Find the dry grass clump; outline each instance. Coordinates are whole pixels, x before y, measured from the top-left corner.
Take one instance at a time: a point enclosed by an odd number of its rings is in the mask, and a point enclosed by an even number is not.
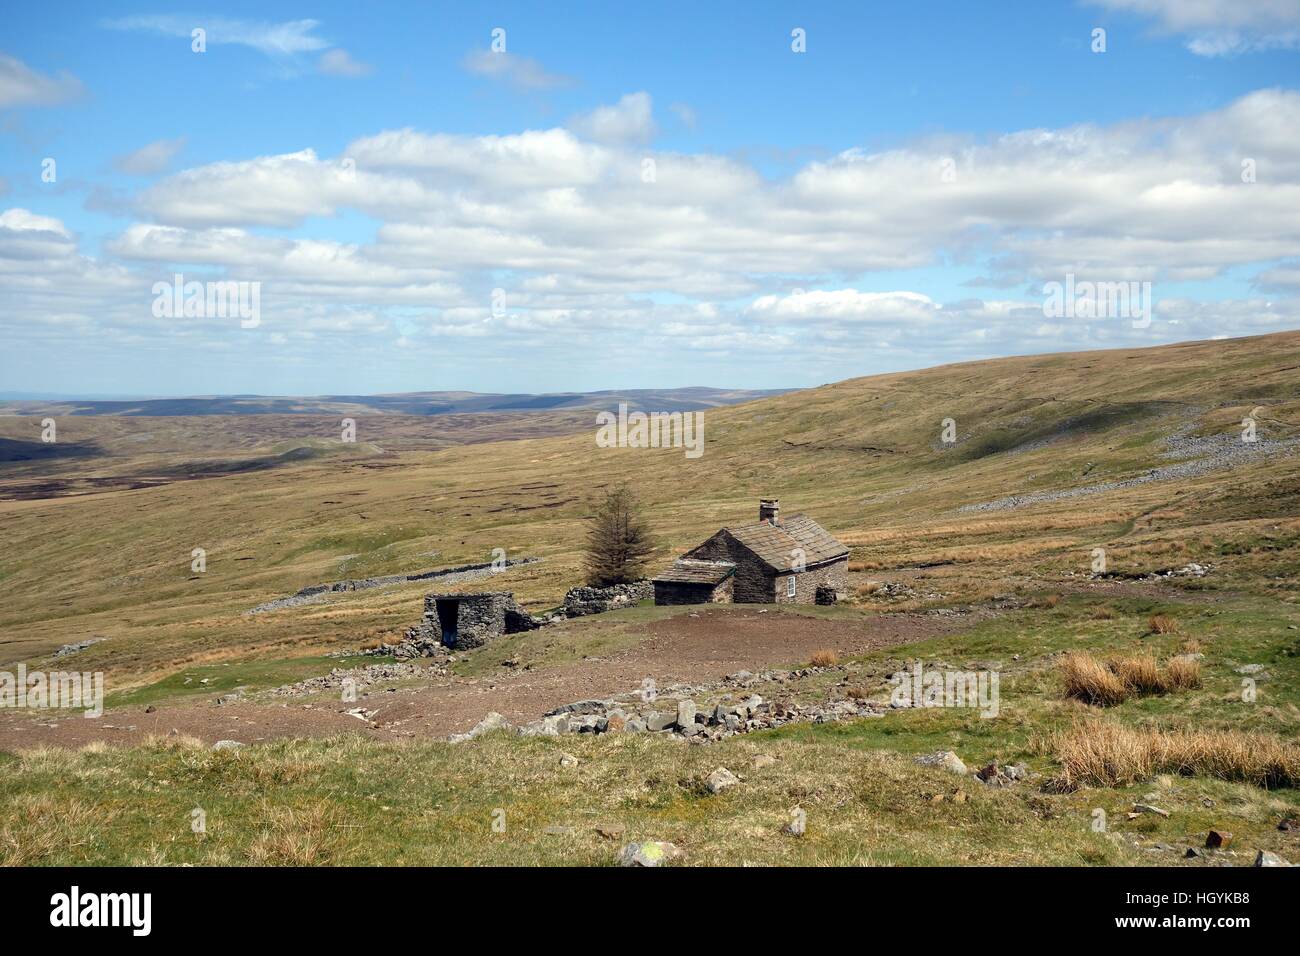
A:
[[[1111,658],[1106,663],[1130,693],[1142,696],[1164,693],[1166,689],[1164,677],[1155,658],[1150,655],[1134,655],[1132,656]]]
[[[1091,618],[1095,620],[1114,620],[1118,615],[1114,608],[1108,605],[1100,605],[1092,611]]]
[[[1050,609],[1055,608],[1061,600],[1063,596],[1054,593],[1036,599],[1031,602],[1030,606],[1035,608]]]
[[[1065,685],[1066,695],[1092,705],[1109,706],[1122,702],[1128,695],[1126,687],[1117,675],[1103,663],[1086,652],[1071,652],[1064,655],[1058,664],[1058,670]]]
[[[814,667],[831,667],[836,666],[839,662],[839,658],[837,652],[832,649],[821,649],[812,654],[809,661],[809,666]]]
[[[1202,684],[1200,668],[1200,662],[1194,657],[1186,655],[1180,655],[1170,659],[1166,665],[1166,682],[1169,690],[1173,691],[1199,688]]]
[[[1177,633],[1177,620],[1168,614],[1155,614],[1149,619],[1148,624],[1150,633],[1163,635]]]
[[[1063,656],[1057,665],[1068,696],[1096,706],[1113,706],[1132,696],[1150,696],[1201,687],[1200,663],[1193,657],[1182,655],[1171,658],[1162,670],[1152,655],[1137,655],[1110,658],[1104,662],[1085,652],[1072,652]]]
[[[1131,728],[1108,721],[1095,720],[1078,722],[1070,729],[1050,737],[1049,748],[1063,767],[1061,782],[1067,790],[1085,786],[1122,787],[1161,773],[1204,776],[1248,783],[1268,789],[1297,786],[1300,776],[1300,747],[1272,736],[1248,732],[1189,730],[1167,731]]]

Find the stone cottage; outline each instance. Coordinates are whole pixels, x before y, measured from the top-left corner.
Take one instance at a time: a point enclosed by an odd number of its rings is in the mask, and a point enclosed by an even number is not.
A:
[[[656,605],[712,603],[833,603],[835,594],[845,585],[849,550],[811,518],[801,513],[782,520],[777,499],[761,499],[758,522],[723,528],[653,578]]]

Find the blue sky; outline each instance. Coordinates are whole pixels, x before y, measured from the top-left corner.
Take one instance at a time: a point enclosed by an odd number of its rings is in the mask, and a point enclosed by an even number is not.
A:
[[[1099,0],[1095,3],[739,4],[228,4],[178,13],[149,5],[57,3],[11,7],[0,40],[0,392],[137,394],[366,392],[447,389],[544,391],[689,385],[802,386],[870,373],[1014,353],[1136,345],[1300,327],[1300,92],[1300,1]],[[1061,320],[1043,313],[1043,285],[1070,276],[1101,282],[1151,282],[1155,319],[1144,326],[1122,317]],[[259,283],[257,324],[222,315],[157,316],[155,284],[180,272],[187,281]],[[206,51],[192,51],[192,29],[206,30]],[[806,52],[792,50],[793,29],[805,33]]]

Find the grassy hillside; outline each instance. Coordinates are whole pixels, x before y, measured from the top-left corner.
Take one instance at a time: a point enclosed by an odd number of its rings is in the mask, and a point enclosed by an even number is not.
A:
[[[1201,560],[1225,566],[1218,580],[1295,599],[1300,481],[1289,441],[1300,434],[1300,332],[1136,350],[1005,359],[859,379],[706,413],[706,453],[690,460],[678,449],[595,448],[593,430],[570,436],[396,453],[374,458],[332,454],[263,471],[71,498],[0,502],[0,525],[8,546],[1,555],[3,660],[36,659],[61,643],[97,636],[112,638],[85,652],[85,662],[115,672],[118,685],[189,662],[280,647],[342,648],[407,625],[418,617],[420,587],[363,593],[250,619],[243,611],[311,583],[487,559],[495,548],[546,560],[500,579],[534,609],[554,605],[579,576],[581,529],[592,496],[610,482],[630,480],[647,503],[666,560],[724,522],[750,519],[759,495],[779,495],[787,509],[807,510],[854,548],[854,562],[873,570],[927,564],[931,590],[957,601],[1003,590],[1026,578],[1087,572],[1092,547],[1107,547],[1113,570],[1134,571]],[[1199,460],[1240,448],[1240,420],[1258,405],[1260,442],[1230,468],[990,512],[961,509],[1013,495],[1082,488],[1133,478],[1172,464],[1170,440]],[[190,574],[190,552],[199,546],[209,553],[206,574]],[[955,419],[957,444],[940,441],[944,418]],[[151,455],[147,433],[139,454]]]
[[[1300,333],[1142,350],[1009,359],[861,379],[706,413],[706,452],[596,448],[593,432],[425,450],[358,450],[304,437],[321,454],[272,468],[130,490],[0,503],[3,660],[41,663],[62,642],[107,637],[70,659],[78,669],[108,671],[111,729],[79,751],[9,746],[0,819],[0,862],[339,863],[603,863],[625,839],[673,839],[694,863],[1176,863],[1213,828],[1231,830],[1237,843],[1215,862],[1249,862],[1260,848],[1300,859],[1300,832],[1277,824],[1300,813],[1300,468]],[[724,633],[758,642],[758,617],[701,618],[689,608],[638,608],[501,639],[457,662],[454,687],[396,688],[381,706],[415,720],[332,740],[321,735],[356,726],[331,696],[309,695],[280,711],[210,707],[217,693],[272,687],[353,663],[324,656],[397,634],[419,617],[424,585],[367,590],[251,617],[246,610],[309,584],[489,559],[494,548],[545,559],[491,581],[540,611],[578,582],[584,517],[601,487],[628,480],[645,500],[666,561],[726,522],[752,520],[759,495],[812,514],[853,548],[850,607],[807,609],[798,652],[788,623],[774,626],[776,663],[798,667],[811,644],[852,633],[858,643],[904,619],[907,640],[855,652],[837,667],[762,692],[810,702],[855,693],[888,697],[887,676],[908,662],[1001,673],[1002,711],[995,720],[948,708],[891,711],[882,718],[783,726],[703,748],[624,734],[545,741],[496,736],[455,747],[411,731],[417,716],[465,700],[470,723],[511,694],[564,677],[575,695],[625,683],[619,655],[663,663],[663,647],[692,648],[701,674]],[[1106,660],[1199,654],[1195,686],[1130,693],[1104,709],[1068,696],[1061,657],[1078,651]],[[261,738],[279,713],[310,736],[215,753],[182,735],[141,743],[145,728],[162,733],[187,708],[206,708],[201,724]],[[951,748],[973,768],[992,760],[1027,765],[1034,781],[1001,790],[914,763],[912,756]],[[710,796],[701,781],[719,765],[742,777],[739,789]],[[1088,750],[1110,739],[1122,744],[1098,778]],[[796,805],[808,814],[808,835],[798,840],[780,832]],[[242,447],[248,457],[282,454],[290,435]],[[3,727],[13,742],[38,733],[40,718]],[[210,814],[207,837],[188,830],[192,807]],[[1208,574],[1141,580],[1194,562]],[[1260,442],[1241,442],[1241,419],[1254,412]],[[1094,548],[1106,549],[1110,577],[1091,576]],[[207,572],[190,573],[191,548],[208,550]],[[1258,683],[1258,697],[1243,698],[1243,673]],[[1098,809],[1112,822],[1104,834],[1091,829]],[[1136,803],[1156,804],[1169,815],[1131,812]],[[561,749],[578,756],[578,768],[560,767]],[[495,811],[505,811],[506,833],[491,830]],[[687,643],[666,644],[675,622]],[[230,442],[212,431],[214,456]],[[141,450],[165,466],[172,453]],[[942,441],[950,417],[957,441]]]

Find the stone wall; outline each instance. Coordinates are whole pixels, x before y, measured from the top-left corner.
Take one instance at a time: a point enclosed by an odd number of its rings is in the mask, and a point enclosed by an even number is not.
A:
[[[839,591],[846,585],[847,557],[835,561],[810,568],[806,571],[796,575],[796,593],[794,597],[787,596],[787,585],[788,575],[777,576],[775,593],[777,603],[816,604],[818,587],[829,587]]]
[[[626,584],[614,585],[603,588],[595,588],[582,586],[571,589],[566,593],[561,611],[566,616],[571,618],[608,611],[620,607],[633,606],[641,601],[654,597],[654,586],[648,579]]]

